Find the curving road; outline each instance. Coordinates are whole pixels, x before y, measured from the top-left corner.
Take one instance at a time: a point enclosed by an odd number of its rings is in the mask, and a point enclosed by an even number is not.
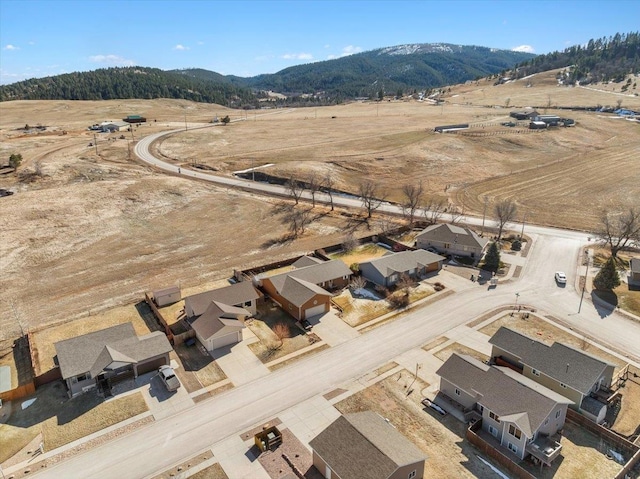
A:
[[[456,327],[499,306],[513,303],[518,292],[521,304],[533,305],[542,314],[551,314],[569,324],[575,329],[597,338],[603,343],[640,358],[640,324],[598,309],[589,301],[585,301],[580,314],[576,314],[580,297],[575,288],[579,254],[587,239],[586,233],[529,226],[526,231],[534,240],[520,279],[499,286],[493,291],[470,281],[452,295],[369,332],[307,358],[303,358],[264,377],[242,385],[198,404],[178,415],[156,421],[133,432],[79,455],[37,474],[41,478],[151,477],[222,440],[278,415],[291,406],[345,384],[392,360],[403,352],[416,348]],[[259,184],[182,169],[180,175],[270,194],[283,194],[283,188],[273,185]],[[154,158],[147,150],[152,141],[168,133],[160,133],[143,139],[136,147],[136,153],[144,161],[162,170],[177,174],[178,168]],[[555,270],[566,270],[569,280],[566,288],[558,288],[552,278]],[[335,198],[335,202],[347,207],[360,207],[359,199]],[[387,211],[398,212],[394,205],[384,205]]]

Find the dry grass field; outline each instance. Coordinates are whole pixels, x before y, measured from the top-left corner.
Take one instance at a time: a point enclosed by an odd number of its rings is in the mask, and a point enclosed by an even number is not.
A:
[[[400,200],[400,186],[422,179],[430,193],[465,208],[465,212],[482,212],[482,198],[514,197],[527,214],[527,221],[588,229],[602,206],[616,207],[639,195],[640,163],[632,160],[639,147],[638,125],[602,114],[553,110],[556,105],[613,105],[621,98],[625,107],[640,109],[640,99],[612,91],[614,86],[595,86],[591,89],[556,87],[553,73],[536,75],[530,88],[518,82],[497,86],[485,83],[452,86],[442,107],[414,101],[347,104],[321,108],[267,110],[256,112],[232,111],[219,106],[176,100],[61,101],[20,101],[0,103],[0,159],[18,151],[25,158],[18,174],[0,174],[0,188],[11,188],[16,195],[0,198],[0,222],[3,226],[0,248],[0,340],[15,338],[21,331],[138,301],[144,291],[179,283],[187,289],[231,275],[232,269],[267,263],[341,241],[352,222],[338,214],[319,217],[298,240],[280,243],[288,228],[273,217],[273,200],[161,174],[129,158],[132,141],[150,133],[182,128],[186,119],[188,131],[168,137],[154,145],[159,152],[184,166],[196,160],[226,174],[244,168],[274,163],[264,171],[279,175],[332,174],[341,189],[355,191],[357,182],[366,177],[382,183],[390,200]],[[465,122],[486,124],[507,119],[506,97],[512,107],[546,104],[551,96],[552,112],[576,118],[578,126],[535,134],[514,134],[477,138],[432,133],[436,125]],[[98,134],[98,150],[87,145],[95,139],[87,126],[109,119],[114,121],[130,114],[142,114],[150,120],[130,133]],[[225,127],[193,129],[227,113],[236,121]],[[42,133],[21,131],[25,124],[48,126]]]

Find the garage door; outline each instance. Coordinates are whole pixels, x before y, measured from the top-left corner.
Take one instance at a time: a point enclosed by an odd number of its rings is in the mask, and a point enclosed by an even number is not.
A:
[[[162,357],[137,365],[137,371],[138,375],[144,374],[144,373],[156,370],[163,365],[168,364],[166,359],[163,355]]]
[[[440,269],[440,264],[439,262],[435,262],[428,265],[427,264],[426,271],[429,272],[436,271]]]
[[[326,313],[328,310],[328,305],[326,304],[322,304],[317,306],[309,308],[305,310],[305,316],[304,314],[305,319]]]
[[[233,332],[219,338],[215,338],[212,342],[214,350],[215,349],[225,346],[237,343],[239,341],[239,337],[238,332]]]

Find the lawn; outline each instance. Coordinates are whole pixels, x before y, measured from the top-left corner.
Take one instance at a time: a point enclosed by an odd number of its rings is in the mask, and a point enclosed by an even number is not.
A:
[[[623,360],[606,352],[587,342],[585,338],[573,335],[555,326],[533,314],[529,314],[528,319],[522,319],[517,313],[513,317],[507,314],[479,330],[490,337],[502,326],[504,326],[550,345],[555,341],[571,346],[615,365],[617,370],[626,364]]]
[[[622,394],[622,401],[620,410],[615,419],[611,427],[615,431],[624,436],[629,436],[637,433],[640,426],[640,376],[634,378],[634,373],[638,374],[640,371],[634,368],[630,368],[630,374],[628,378],[619,389]]]
[[[198,346],[189,346],[182,344],[173,347],[183,367],[177,370],[178,376],[189,392],[194,392],[194,391],[214,384],[227,378],[219,366],[208,353],[200,348],[198,342]],[[195,381],[188,379],[184,381],[183,375],[192,377]]]
[[[435,353],[434,356],[443,361],[444,363],[453,353],[457,353],[461,355],[467,355],[472,357],[482,362],[485,362],[489,360],[489,357],[477,351],[476,350],[455,342],[444,348]]]
[[[12,402],[13,411],[6,424],[0,425],[0,462],[3,462],[18,452],[41,432],[46,452],[142,413],[148,410],[146,403],[140,392],[106,401],[92,392],[69,399],[62,382],[57,381],[38,388],[36,394],[21,401]]]
[[[348,251],[340,251],[329,255],[331,259],[341,259],[348,267],[352,264],[367,261],[381,257],[390,250],[373,243],[368,243],[366,244],[360,245]]]
[[[423,398],[421,391],[429,386],[419,379],[412,384],[415,375],[404,369],[401,373],[395,374],[337,403],[336,408],[342,413],[372,410],[384,417],[408,439],[424,452],[427,457],[424,474],[424,478],[498,478],[496,474],[477,457],[478,451],[464,439],[466,426],[451,416],[442,417],[426,409],[420,402]],[[407,396],[409,389],[414,391]]]
[[[259,307],[258,314],[259,319],[255,319],[247,321],[247,325],[260,341],[247,345],[251,350],[263,363],[267,363],[307,347],[313,343],[311,339],[297,324],[295,320],[272,302],[269,302]],[[288,336],[280,339],[273,330],[277,325],[283,325],[288,332]]]
[[[431,341],[422,347],[422,349],[428,352],[442,344],[448,341],[448,337],[441,336]]]

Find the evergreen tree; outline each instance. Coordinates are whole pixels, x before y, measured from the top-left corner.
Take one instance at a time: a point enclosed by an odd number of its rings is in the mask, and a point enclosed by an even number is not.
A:
[[[21,154],[19,153],[17,154],[11,154],[9,158],[9,165],[15,172],[22,162],[23,159]]]
[[[499,267],[500,263],[500,253],[498,247],[497,242],[492,242],[489,246],[487,253],[486,253],[484,261],[485,261],[483,269],[490,271],[497,271]]]
[[[594,278],[593,283],[594,288],[598,290],[611,290],[620,285],[620,281],[614,258],[610,257]]]

